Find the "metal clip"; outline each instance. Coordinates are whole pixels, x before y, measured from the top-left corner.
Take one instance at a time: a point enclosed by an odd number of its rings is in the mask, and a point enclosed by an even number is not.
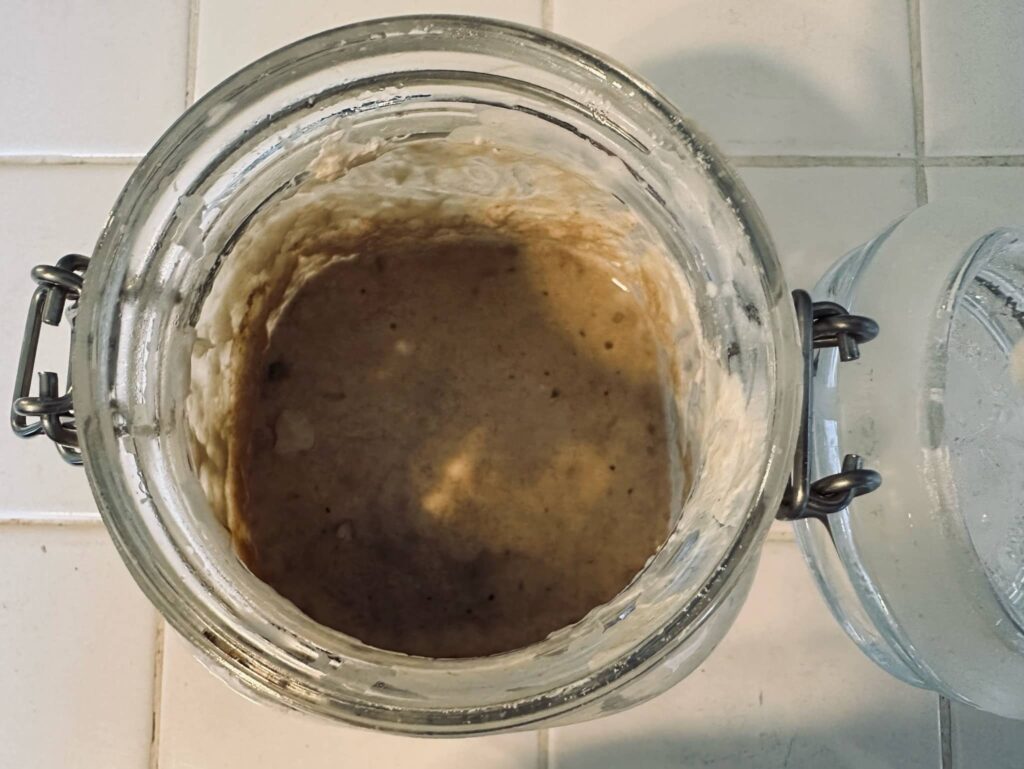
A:
[[[814,517],[828,525],[827,515],[847,508],[854,498],[878,489],[882,476],[874,470],[863,468],[863,459],[855,454],[845,455],[841,472],[811,482],[809,477],[810,435],[813,404],[814,349],[837,347],[842,362],[859,359],[859,345],[874,339],[880,331],[877,323],[870,318],[849,314],[845,308],[833,302],[812,302],[808,292],[796,290],[793,295],[801,336],[804,373],[804,386],[800,430],[796,446],[792,476],[776,518],[780,520],[795,520]]]
[[[83,285],[83,275],[90,261],[87,257],[77,254],[70,254],[61,258],[55,266],[41,264],[31,270],[32,279],[38,284],[32,296],[26,322],[11,408],[11,425],[14,432],[21,437],[30,437],[44,433],[55,443],[61,456],[70,464],[82,464],[82,458],[75,426],[70,361],[68,367],[66,390],[60,395],[58,375],[54,372],[46,371],[38,373],[39,393],[33,397],[31,388],[41,330],[44,323],[53,326],[59,325],[67,306],[67,316],[73,327],[74,315]]]

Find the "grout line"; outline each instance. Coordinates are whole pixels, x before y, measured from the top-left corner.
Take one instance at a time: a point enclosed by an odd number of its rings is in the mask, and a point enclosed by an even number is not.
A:
[[[804,155],[727,155],[730,162],[738,167],[759,168],[793,168],[816,167],[909,167],[915,164],[915,159],[910,157],[880,156],[826,156]]]
[[[541,4],[541,24],[543,29],[549,31],[554,31],[554,4],[555,0],[540,0]]]
[[[152,715],[151,738],[149,760],[149,769],[159,769],[160,724],[162,699],[162,687],[165,640],[165,624],[163,618],[158,615],[155,639]]]
[[[978,156],[971,156],[925,157],[921,158],[922,165],[929,167],[1019,167],[1024,166],[1024,155],[980,155]]]
[[[924,95],[922,61],[920,0],[907,0],[910,63],[911,69],[911,89],[913,112],[913,129],[915,152],[915,183],[917,202],[919,206],[928,202],[927,180],[923,160],[926,154],[925,139]]]
[[[189,0],[189,14],[187,40],[186,71],[185,104],[186,109],[192,105],[195,99],[197,64],[198,35],[199,17],[199,6],[200,0]]]
[[[915,163],[915,182],[916,202],[918,206],[924,206],[928,201],[927,177],[923,163]]]
[[[538,751],[537,758],[537,769],[549,769],[550,763],[550,742],[548,729],[542,729],[537,731],[537,747]]]
[[[940,745],[940,769],[954,769],[954,762],[952,746],[952,717],[950,701],[944,696],[940,695],[938,701],[938,713]]]
[[[0,165],[86,165],[134,165],[141,161],[143,155],[127,154],[106,154],[86,155],[64,154],[0,154]]]
[[[0,526],[14,526],[37,525],[59,526],[72,525],[70,526],[102,525],[102,519],[98,513],[41,512],[36,514],[26,515],[26,514],[7,516],[0,513]]]

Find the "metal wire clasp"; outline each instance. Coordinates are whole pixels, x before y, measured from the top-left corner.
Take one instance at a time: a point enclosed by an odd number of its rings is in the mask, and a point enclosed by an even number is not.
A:
[[[39,395],[30,394],[42,324],[54,326],[59,325],[67,307],[67,316],[73,327],[74,314],[83,284],[83,275],[90,261],[87,257],[77,254],[69,254],[61,258],[56,265],[40,265],[33,268],[30,274],[37,285],[30,302],[19,361],[11,410],[11,427],[19,437],[31,437],[44,432],[55,443],[61,456],[70,464],[82,464],[82,458],[74,421],[70,359],[65,392],[60,394],[58,376],[56,372],[44,371],[39,373]]]
[[[863,468],[863,460],[856,454],[845,455],[840,472],[811,482],[809,477],[810,437],[813,400],[814,349],[837,347],[841,361],[853,361],[859,357],[859,345],[874,339],[880,331],[877,323],[870,318],[849,314],[845,308],[835,302],[813,302],[806,291],[797,290],[792,293],[800,329],[804,375],[804,386],[800,426],[791,479],[776,517],[781,520],[794,520],[815,517],[827,524],[827,515],[846,509],[855,497],[874,491],[881,485],[881,475],[873,470]]]

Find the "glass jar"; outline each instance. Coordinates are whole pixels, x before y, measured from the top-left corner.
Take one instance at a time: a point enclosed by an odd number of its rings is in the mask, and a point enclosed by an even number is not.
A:
[[[854,446],[870,465],[882,469],[886,480],[882,487],[829,519],[828,529],[811,520],[796,523],[798,539],[835,616],[864,652],[887,671],[907,682],[1005,717],[1024,718],[1024,347],[1024,208],[1016,201],[951,200],[922,207],[840,261],[820,281],[814,294],[875,318],[884,331],[864,352],[857,366],[839,366],[835,351],[822,352],[815,377],[814,463],[818,473],[829,473],[841,463],[837,446]]]
[[[410,17],[355,25],[315,36],[271,54],[220,84],[186,113],[143,159],[118,200],[88,269],[73,341],[74,405],[85,463],[103,518],[134,577],[168,621],[231,680],[280,705],[372,728],[426,735],[477,734],[574,721],[621,709],[661,692],[696,667],[728,629],[750,585],[759,550],[789,477],[801,389],[797,324],[765,226],[741,185],[704,138],[647,86],[590,51],[526,28],[463,17]],[[503,654],[473,659],[426,659],[375,649],[315,623],[251,574],[232,552],[227,531],[215,520],[191,462],[184,412],[195,323],[218,269],[252,214],[289,192],[325,143],[341,136],[351,142],[437,136],[480,121],[514,124],[521,145],[551,155],[557,145],[605,170],[600,180],[663,240],[692,296],[710,358],[690,388],[676,387],[679,415],[701,411],[701,426],[688,445],[694,473],[685,503],[681,500],[670,537],[641,573],[615,599],[538,644]],[[727,401],[719,393],[728,378],[740,396]],[[749,450],[736,451],[737,436],[745,436]]]

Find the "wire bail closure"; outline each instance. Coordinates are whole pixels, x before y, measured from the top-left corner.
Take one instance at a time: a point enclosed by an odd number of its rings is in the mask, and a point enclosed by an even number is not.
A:
[[[870,318],[850,314],[843,306],[833,302],[813,302],[807,291],[797,290],[792,293],[801,335],[804,381],[800,426],[791,477],[776,519],[790,521],[816,517],[828,526],[827,516],[847,508],[855,497],[872,492],[881,485],[882,477],[876,470],[863,468],[863,459],[855,454],[844,455],[841,472],[810,481],[810,435],[813,410],[813,378],[816,362],[814,349],[837,348],[841,362],[856,361],[860,354],[859,345],[871,341],[879,334],[878,324]]]
[[[37,396],[31,393],[39,340],[43,325],[58,326],[65,314],[73,329],[75,313],[83,284],[83,276],[89,264],[88,257],[78,254],[70,254],[61,258],[56,265],[38,265],[32,269],[31,275],[37,286],[31,298],[23,338],[10,415],[12,429],[18,436],[28,438],[44,433],[55,443],[62,458],[70,464],[79,465],[83,462],[74,420],[70,355],[64,393],[60,392],[58,374],[49,370],[38,373],[39,388]]]

